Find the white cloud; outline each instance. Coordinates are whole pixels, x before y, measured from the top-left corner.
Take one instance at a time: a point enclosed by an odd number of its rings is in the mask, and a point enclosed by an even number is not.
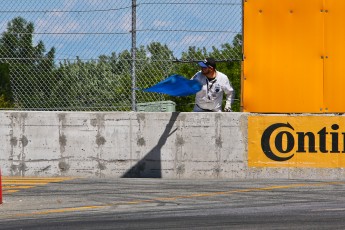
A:
[[[132,14],[128,13],[126,14],[125,14],[120,18],[118,22],[116,20],[110,23],[107,23],[107,27],[111,30],[117,29],[116,28],[117,26],[122,30],[125,32],[127,32],[131,30],[131,23],[132,23],[131,19],[131,15]]]
[[[112,30],[117,29],[123,30],[121,31],[123,32],[128,32],[132,30],[132,17],[131,13],[127,13],[121,16],[119,21],[118,22],[114,21],[113,20],[110,24],[109,22],[109,29],[111,26]],[[141,20],[137,18],[136,24],[136,28],[139,29],[140,29],[142,24],[142,20]]]
[[[189,36],[185,36],[181,41],[181,44],[184,45],[195,45],[196,42],[202,42],[206,40],[207,39],[206,36],[198,35],[187,35]]]
[[[75,31],[77,31],[80,27],[79,23],[76,21],[67,21],[62,24],[60,23],[56,24],[52,23],[58,19],[54,18],[56,19],[49,18],[51,19],[46,19],[40,18],[42,19],[38,19],[35,24],[37,29],[35,30],[39,32],[55,33],[59,34],[60,33],[67,33]]]
[[[83,0],[83,2],[85,5],[94,6],[99,6],[100,5],[100,1],[98,0]],[[69,1],[71,0],[67,0]]]
[[[66,10],[71,10],[75,5],[76,7],[77,1],[75,1],[65,0],[63,4],[63,9]]]
[[[7,23],[7,21],[4,21],[0,22],[0,32],[4,32],[7,28],[8,21]]]
[[[153,25],[157,27],[165,27],[173,24],[171,23],[173,22],[168,21],[154,20]]]

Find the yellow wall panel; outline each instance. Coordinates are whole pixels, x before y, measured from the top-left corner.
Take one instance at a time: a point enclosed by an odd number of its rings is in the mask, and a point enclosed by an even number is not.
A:
[[[323,112],[323,68],[324,42],[323,38],[324,28],[323,0],[246,0],[244,3],[244,31],[243,29],[244,40],[243,85],[243,95],[242,102],[244,111],[253,112],[276,112],[280,113],[293,112]]]
[[[327,57],[325,60],[324,71],[324,105],[328,112],[345,112],[345,39],[345,1],[341,0],[325,0],[325,14],[324,12],[325,19],[325,53]]]
[[[248,167],[288,167],[303,168],[307,167],[314,168],[345,168],[345,136],[344,132],[345,126],[345,117],[341,116],[250,116],[248,118]]]

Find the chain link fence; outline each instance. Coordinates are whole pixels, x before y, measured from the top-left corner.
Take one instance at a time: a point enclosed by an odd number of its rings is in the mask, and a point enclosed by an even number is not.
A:
[[[239,89],[240,69],[239,62],[242,58],[242,0],[189,0],[185,1],[173,0],[56,0],[47,1],[31,0],[0,0],[0,28],[2,32],[0,39],[0,107],[7,109],[70,111],[127,111],[134,110],[137,103],[167,100],[174,100],[182,104],[190,103],[190,99],[178,99],[155,93],[144,93],[140,90],[155,84],[172,74],[177,73],[189,78],[199,69],[195,62],[211,55],[220,62],[220,70],[228,75],[235,87]]]

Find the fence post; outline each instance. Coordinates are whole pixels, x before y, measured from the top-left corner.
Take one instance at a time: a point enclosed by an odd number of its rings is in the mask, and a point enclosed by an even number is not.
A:
[[[136,87],[136,0],[132,0],[132,32],[131,30],[132,38],[132,45],[131,49],[132,57],[132,66],[131,70],[132,86],[132,111],[136,111],[136,91],[135,93]]]

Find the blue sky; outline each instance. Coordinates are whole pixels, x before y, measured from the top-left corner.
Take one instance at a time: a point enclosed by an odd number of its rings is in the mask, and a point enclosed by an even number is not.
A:
[[[84,59],[94,59],[103,54],[108,55],[114,52],[118,53],[131,48],[131,0],[52,0],[48,1],[38,0],[0,0],[1,7],[0,14],[0,32],[5,31],[9,21],[19,16],[35,24],[34,46],[40,39],[44,42],[47,50],[54,46],[56,50],[56,59],[75,59],[76,55]],[[242,15],[241,0],[177,0],[137,0],[137,46],[150,44],[157,41],[167,45],[177,57],[190,46],[205,47],[209,49],[213,46],[220,47],[221,44],[232,42],[233,36],[241,32]]]

